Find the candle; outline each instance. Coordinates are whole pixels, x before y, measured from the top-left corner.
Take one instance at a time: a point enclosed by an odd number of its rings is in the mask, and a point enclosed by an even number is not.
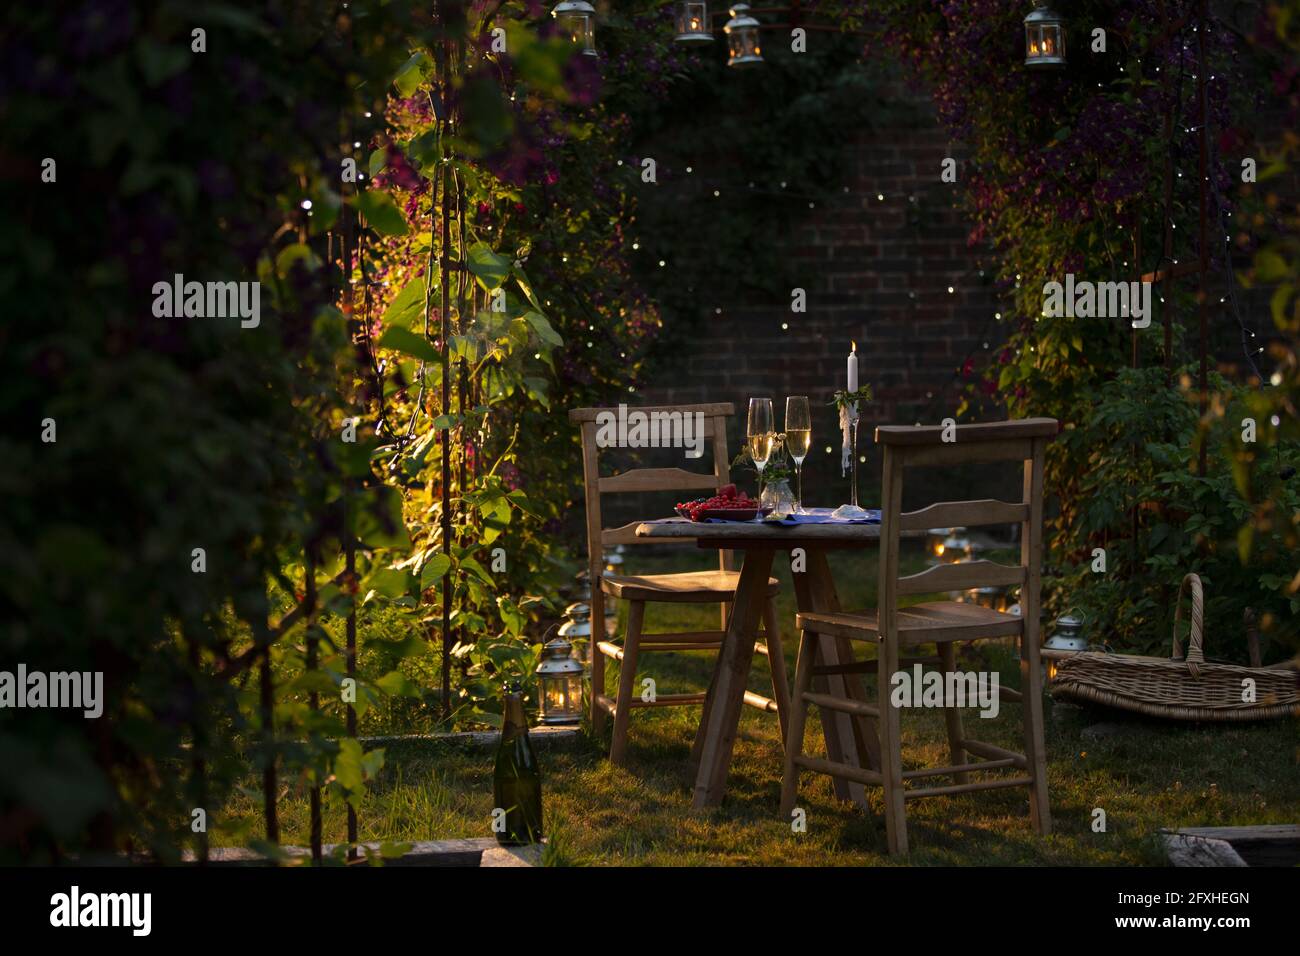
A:
[[[847,392],[855,392],[859,388],[858,379],[858,359],[856,351],[856,343],[851,341],[851,352],[848,357],[847,362]]]

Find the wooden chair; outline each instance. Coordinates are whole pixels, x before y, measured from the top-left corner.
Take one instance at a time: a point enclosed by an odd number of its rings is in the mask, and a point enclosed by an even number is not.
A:
[[[676,467],[635,469],[601,478],[598,467],[597,416],[614,409],[582,408],[569,410],[570,421],[581,424],[589,573],[592,583],[591,614],[593,625],[591,717],[594,731],[602,733],[606,714],[614,717],[610,759],[617,764],[623,763],[631,709],[644,707],[703,704],[707,694],[657,694],[653,701],[643,701],[634,684],[639,653],[654,651],[720,650],[739,573],[733,569],[731,552],[720,551],[718,570],[642,575],[615,575],[604,571],[603,552],[608,546],[654,543],[634,536],[638,520],[611,530],[602,525],[601,495],[611,493],[677,491],[713,492],[730,482],[725,421],[735,412],[732,403],[627,408],[647,414],[703,415],[703,439],[710,440],[713,451],[712,472],[692,472]],[[788,710],[787,677],[774,600],[780,584],[771,577],[763,619],[765,643],[756,649],[768,658],[774,699],[746,691],[745,702],[766,711],[776,711],[784,740]],[[643,630],[647,603],[719,603],[722,628],[716,631],[648,633]],[[606,598],[628,602],[627,626],[622,645],[600,639]],[[605,657],[621,662],[616,697],[606,695]]]
[[[891,855],[908,852],[904,801],[988,789],[1026,786],[1030,791],[1030,821],[1041,835],[1051,832],[1044,753],[1039,621],[1044,447],[1058,431],[1056,420],[1040,418],[956,427],[956,441],[944,442],[942,427],[879,427],[875,439],[883,448],[882,530],[877,610],[857,613],[800,613],[796,621],[801,633],[782,793],[782,814],[788,817],[795,804],[799,769],[803,768],[884,788],[887,845]],[[937,662],[944,673],[956,670],[954,642],[1012,636],[1020,638],[1022,692],[1000,688],[1000,699],[1023,702],[1024,754],[967,738],[958,707],[944,707],[951,766],[903,771],[901,762],[900,709],[890,705],[891,676],[903,666]],[[936,527],[989,525],[1021,523],[1021,553],[1019,566],[1006,566],[986,560],[938,565],[911,576],[899,577],[899,532]],[[995,461],[1023,461],[1023,497],[1016,503],[988,500],[938,503],[916,511],[901,512],[904,469],[915,466],[944,466]],[[808,704],[873,718],[879,728],[881,769],[869,770],[803,756],[802,749]],[[942,601],[899,607],[901,596],[968,589],[992,585],[1020,585],[1019,617],[967,603]],[[878,675],[876,704],[809,692],[814,676],[873,671]],[[829,666],[819,664],[821,637],[840,637],[877,644],[877,660]],[[935,643],[936,657],[901,658],[901,650]],[[904,784],[936,776],[952,776],[953,785],[906,788]],[[994,770],[1019,771],[1010,777],[983,776]]]

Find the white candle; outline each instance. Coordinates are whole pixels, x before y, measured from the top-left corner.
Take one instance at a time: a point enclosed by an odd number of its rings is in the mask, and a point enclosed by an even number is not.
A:
[[[847,360],[847,392],[855,392],[859,388],[858,377],[858,359],[856,351],[856,342],[851,343],[852,348]]]

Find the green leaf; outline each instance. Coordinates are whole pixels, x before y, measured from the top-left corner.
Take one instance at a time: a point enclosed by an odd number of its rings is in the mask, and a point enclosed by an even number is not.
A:
[[[490,291],[499,288],[511,272],[511,262],[493,251],[486,243],[479,242],[468,250],[467,266],[471,273],[475,275],[484,289]]]
[[[510,634],[515,637],[519,636],[527,622],[526,616],[518,607],[512,599],[505,595],[497,599],[498,610],[505,625]]]
[[[394,78],[393,83],[402,97],[410,97],[416,90],[425,77],[427,71],[432,65],[432,61],[427,53],[420,51],[411,56],[398,71]]]
[[[385,692],[388,696],[418,698],[422,696],[422,692],[419,686],[415,684],[401,672],[395,670],[384,675],[374,682],[376,686]]]
[[[408,328],[412,328],[416,319],[422,316],[426,295],[425,283],[423,277],[415,277],[409,281],[392,301],[381,316],[381,324],[385,329],[398,325]]]
[[[339,753],[335,756],[333,770],[335,781],[348,792],[358,792],[364,785],[364,775],[362,767],[362,744],[356,739],[345,738],[339,741]]]
[[[399,236],[408,234],[408,226],[402,213],[388,194],[378,189],[371,189],[357,194],[356,205],[366,218],[370,226],[383,235],[392,236]]]
[[[385,330],[378,343],[381,348],[388,349],[430,362],[440,362],[442,357],[440,352],[423,336],[399,326],[394,326]]]
[[[490,587],[494,587],[496,583],[492,577],[475,558],[465,557],[460,562],[462,569],[469,571]]]
[[[546,317],[537,311],[531,311],[524,315],[541,340],[548,345],[555,347],[563,346],[563,339],[553,328]]]
[[[420,582],[421,590],[428,589],[442,579],[451,566],[451,559],[446,554],[435,554],[425,563],[420,572]]]
[[[411,577],[409,571],[397,568],[380,566],[364,578],[360,589],[365,592],[364,604],[376,596],[395,598],[408,593]]]

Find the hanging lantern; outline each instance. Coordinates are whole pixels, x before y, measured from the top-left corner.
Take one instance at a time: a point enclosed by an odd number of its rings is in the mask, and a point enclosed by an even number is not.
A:
[[[1026,39],[1026,50],[1025,63],[1026,67],[1062,67],[1066,65],[1065,31],[1063,17],[1052,9],[1045,3],[1040,3],[1024,20]]]
[[[711,42],[715,39],[710,31],[707,6],[707,2],[695,2],[695,0],[688,0],[676,4],[675,15],[675,23],[676,33],[673,40],[680,43],[700,43]]]
[[[574,44],[580,46],[582,54],[596,56],[596,51],[594,44],[594,28],[596,11],[592,5],[584,0],[561,0],[552,11],[552,16],[557,20],[562,34],[568,37]]]
[[[732,19],[727,22],[724,28],[728,40],[729,52],[728,66],[738,66],[761,63],[763,59],[759,39],[759,22],[749,15],[749,4],[735,4],[730,10]]]
[[[585,671],[583,664],[572,656],[573,645],[562,636],[545,643],[536,673],[540,690],[541,718],[543,724],[572,724],[580,722],[583,711],[583,678]]]

